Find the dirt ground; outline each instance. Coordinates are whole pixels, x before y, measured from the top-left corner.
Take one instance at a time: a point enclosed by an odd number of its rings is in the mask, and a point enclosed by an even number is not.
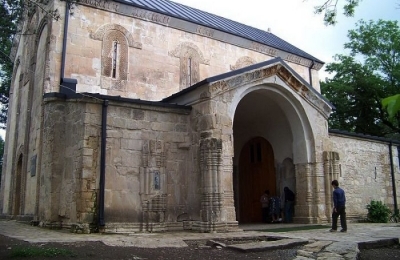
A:
[[[108,259],[131,260],[138,260],[142,259],[151,260],[187,260],[203,260],[220,259],[233,260],[264,259],[285,260],[294,259],[296,256],[296,252],[299,248],[261,252],[248,253],[244,253],[227,249],[223,249],[204,247],[200,247],[194,243],[189,243],[189,247],[185,248],[167,248],[149,249],[129,247],[113,247],[107,246],[100,242],[68,243],[49,243],[31,244],[18,239],[14,239],[0,235],[0,259],[56,259],[60,260],[69,259],[94,259],[99,260]],[[35,257],[12,257],[13,250],[20,248],[50,248],[65,249],[72,253],[66,256],[46,257],[41,256]],[[360,256],[359,260],[385,260],[400,259],[400,246],[395,247],[374,249],[362,250]]]

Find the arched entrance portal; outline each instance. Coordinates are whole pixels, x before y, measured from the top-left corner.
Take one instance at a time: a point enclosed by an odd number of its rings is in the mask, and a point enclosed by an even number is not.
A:
[[[293,151],[294,137],[298,133],[305,133],[301,128],[296,131],[296,125],[291,125],[299,120],[290,113],[292,108],[286,99],[284,93],[277,92],[277,88],[270,86],[258,86],[253,90],[243,96],[236,107],[233,123],[234,145],[234,157],[233,161],[234,171],[233,181],[236,212],[236,216],[239,223],[248,223],[261,222],[262,219],[260,197],[267,188],[272,196],[282,197],[283,185],[287,183],[286,175],[281,175],[284,168],[282,162],[287,158],[292,160],[296,151]]]
[[[260,197],[267,188],[273,196],[276,191],[276,178],[274,166],[274,157],[271,144],[265,139],[261,137],[255,137],[246,143],[241,152],[239,163],[239,190],[240,194],[239,199],[240,222],[246,223],[253,222],[261,222],[261,210]]]
[[[21,155],[18,160],[16,171],[15,182],[14,198],[13,213],[14,216],[18,216],[20,214],[21,202],[21,191],[22,167],[22,155]]]

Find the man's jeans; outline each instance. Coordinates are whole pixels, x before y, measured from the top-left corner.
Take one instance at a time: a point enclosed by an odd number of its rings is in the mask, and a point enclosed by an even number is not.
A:
[[[293,221],[292,217],[293,219],[294,203],[293,201],[286,201],[285,204],[285,219],[284,219],[286,223],[290,223]]]
[[[339,216],[340,216],[341,226],[342,229],[346,231],[347,231],[346,214],[345,210],[345,206],[338,206],[340,207],[336,208],[336,213],[335,210],[332,214],[332,228],[333,230],[337,230],[337,221]]]

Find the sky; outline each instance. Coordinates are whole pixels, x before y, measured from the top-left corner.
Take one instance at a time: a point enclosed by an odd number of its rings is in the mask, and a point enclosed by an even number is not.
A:
[[[396,20],[400,22],[400,0],[362,0],[360,4],[356,9],[354,17],[346,17],[342,15],[344,0],[339,0],[338,11],[338,23],[334,26],[326,26],[323,21],[323,15],[318,15],[314,14],[314,6],[322,3],[326,0],[247,0],[243,1],[231,0],[173,0],[173,1],[227,18],[254,27],[267,31],[269,27],[272,33],[294,45],[326,63],[334,62],[333,57],[336,54],[347,54],[342,45],[348,42],[347,33],[350,29],[355,29],[355,23],[361,19],[378,21],[378,19],[389,20]],[[325,72],[323,67],[320,71],[320,79],[324,79],[331,76]],[[5,131],[0,130],[0,136],[5,140]]]

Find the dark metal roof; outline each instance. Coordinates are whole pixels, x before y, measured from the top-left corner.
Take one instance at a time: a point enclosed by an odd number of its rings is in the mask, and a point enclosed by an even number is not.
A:
[[[164,14],[181,19],[212,28],[241,37],[270,46],[271,47],[297,55],[304,58],[318,62],[323,64],[324,62],[305,52],[296,47],[275,35],[271,33],[219,16],[184,5],[167,0],[116,0],[116,1],[148,10]]]
[[[161,100],[161,102],[169,102],[174,99],[194,90],[199,87],[204,85],[229,78],[235,76],[257,69],[274,64],[279,63],[292,73],[295,77],[311,91],[316,95],[323,100],[330,106],[335,109],[334,105],[317,91],[283,60],[279,57],[273,59],[259,63],[248,66],[240,69],[217,75],[212,77],[207,78],[183,90]]]
[[[370,140],[379,141],[387,143],[392,143],[396,145],[400,145],[400,141],[399,140],[382,137],[373,136],[359,133],[350,132],[342,130],[334,129],[329,129],[329,133],[334,134],[346,136],[359,138],[362,139],[366,139]]]

